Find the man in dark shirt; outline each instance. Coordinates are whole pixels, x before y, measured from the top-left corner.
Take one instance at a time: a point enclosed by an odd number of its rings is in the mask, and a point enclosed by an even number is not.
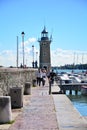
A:
[[[54,79],[56,75],[54,71],[52,70],[48,76],[48,79],[50,79],[52,84],[54,83]]]

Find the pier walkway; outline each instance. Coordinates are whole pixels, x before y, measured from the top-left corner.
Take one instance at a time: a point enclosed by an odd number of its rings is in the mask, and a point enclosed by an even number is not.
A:
[[[62,94],[53,94],[49,95],[49,87],[47,82],[46,85],[44,87],[40,86],[36,87],[32,87],[32,93],[33,94],[24,96],[24,105],[22,109],[22,110],[13,110],[13,114],[15,121],[15,122],[7,127],[2,127],[2,129],[0,125],[0,130],[87,130],[87,120],[83,117],[80,114],[73,106],[69,99],[68,99],[66,95]],[[53,86],[52,87],[52,91],[58,91],[57,86],[55,85]],[[17,112],[19,111],[19,115]]]
[[[48,90],[49,88],[47,82],[46,85],[43,87],[44,86],[32,87],[32,93],[30,97],[28,97],[29,103],[27,102],[28,104],[24,106],[22,113],[18,116],[17,117],[15,123],[14,122],[8,130],[59,130],[57,120],[56,114],[55,107],[52,95],[49,95]]]

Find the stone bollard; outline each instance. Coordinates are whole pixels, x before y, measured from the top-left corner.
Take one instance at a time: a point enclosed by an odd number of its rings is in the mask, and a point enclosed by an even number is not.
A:
[[[21,87],[12,87],[14,88],[10,88],[10,92],[11,100],[11,104],[12,108],[21,108],[23,105],[23,88]]]
[[[12,119],[11,105],[11,100],[10,96],[0,96],[0,124],[9,123]]]
[[[34,88],[35,87],[37,86],[36,80],[35,78],[32,82]]]
[[[26,95],[30,95],[31,93],[31,83],[30,82],[26,82],[24,88],[24,94]]]

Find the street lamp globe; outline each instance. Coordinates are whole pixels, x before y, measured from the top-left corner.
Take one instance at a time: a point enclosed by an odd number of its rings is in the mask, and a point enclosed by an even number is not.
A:
[[[26,34],[23,32],[20,34],[23,36]]]

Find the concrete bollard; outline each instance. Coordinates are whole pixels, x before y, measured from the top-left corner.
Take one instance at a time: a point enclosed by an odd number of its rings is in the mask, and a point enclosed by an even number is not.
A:
[[[10,96],[0,96],[0,124],[2,124],[10,122],[12,119],[11,105],[11,100]]]
[[[37,86],[36,80],[35,78],[32,82],[34,88],[35,87]]]
[[[26,82],[24,88],[24,94],[26,95],[30,95],[31,93],[31,83],[30,82]]]
[[[10,88],[10,92],[11,100],[11,104],[12,108],[21,108],[23,105],[23,88],[21,87],[12,87],[14,88]]]

